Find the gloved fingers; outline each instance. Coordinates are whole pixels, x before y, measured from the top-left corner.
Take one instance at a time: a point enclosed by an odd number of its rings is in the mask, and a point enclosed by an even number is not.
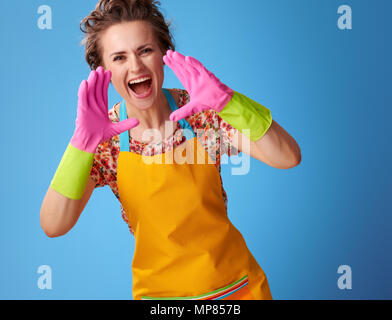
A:
[[[180,53],[176,51],[174,51],[168,50],[170,51],[169,53],[169,57],[175,60],[179,63],[184,65],[186,63],[185,60],[185,56]]]
[[[191,101],[182,107],[171,113],[169,117],[171,121],[178,121],[182,119],[193,115],[199,112],[210,109],[210,107],[206,105],[202,105],[196,102]]]
[[[92,71],[91,71],[87,81],[88,83],[88,95],[89,107],[95,109],[97,104],[97,101],[95,93],[96,89],[97,76],[98,76],[96,71],[94,70]]]
[[[166,65],[171,68],[180,81],[184,86],[186,90],[189,90],[189,83],[188,83],[190,75],[185,72],[186,71],[182,66],[181,64],[171,58],[167,56],[164,56],[163,58]]]
[[[170,51],[168,56],[171,63],[175,68],[180,69],[184,76],[189,76],[189,71],[193,71],[189,69],[189,63],[187,63],[184,56],[178,52],[174,52],[170,50],[168,51]]]
[[[186,80],[189,90],[193,91],[192,90],[194,86],[197,82],[195,80],[199,77],[201,73],[201,69],[205,69],[203,65],[194,58],[187,56],[185,56],[177,52],[175,52],[171,54],[171,58],[175,63],[179,65]]]
[[[208,74],[211,77],[219,81],[219,79],[211,72],[198,60],[190,56],[185,56],[178,52],[174,52],[170,50],[168,50],[168,55],[171,60],[172,64],[174,62],[182,67],[183,73],[188,77],[189,75],[198,77],[204,73]]]
[[[178,121],[186,117],[191,114],[190,110],[186,110],[185,107],[181,107],[181,108],[171,113],[169,117],[171,121],[176,122],[174,121]]]
[[[169,56],[172,62],[179,66],[183,72],[184,73],[188,76],[194,73],[195,68],[193,66],[185,56],[178,52],[172,52]]]
[[[185,59],[188,63],[192,65],[192,67],[196,69],[199,75],[205,73],[209,75],[211,77],[217,80],[219,80],[216,76],[205,67],[201,62],[194,58],[189,56],[188,55]]]
[[[108,107],[108,91],[110,83],[111,77],[111,71],[109,70],[108,69],[105,73],[103,89],[103,98],[106,106],[107,105]]]
[[[108,73],[104,71],[103,67],[100,67],[96,70],[101,69],[98,71],[99,75],[99,81],[98,79],[99,85],[97,82],[97,99],[99,102],[97,106],[97,112],[99,112],[103,117],[108,118],[108,101],[107,97],[108,85],[110,81],[110,77],[108,83],[107,79]]]
[[[88,82],[85,80],[84,80],[80,83],[78,91],[78,109],[81,108],[83,108],[84,109],[88,107]]]
[[[164,57],[163,55],[163,60],[168,67],[173,70],[174,73],[174,70],[176,67],[172,60],[173,59],[170,59],[166,54]]]
[[[205,68],[199,61],[194,58],[189,56],[185,56],[178,52],[173,52],[171,55],[172,59],[182,66],[182,68],[186,74],[194,76],[195,74],[196,76],[200,74],[199,68],[200,69],[205,69]]]
[[[173,67],[173,62],[171,58],[166,54],[167,55],[163,56],[163,60],[167,66],[171,68],[172,70],[174,66]]]
[[[196,59],[190,56],[186,56],[185,59],[186,63],[191,66],[199,72],[206,69],[202,63]]]
[[[96,106],[100,109],[102,109],[104,104],[103,92],[104,78],[104,71],[103,67],[99,66],[96,70],[97,74],[97,79],[95,88],[95,92],[96,100],[98,105]]]
[[[89,102],[89,108],[90,112],[93,112],[101,117],[107,118],[107,112],[108,114],[107,105],[103,103],[103,97],[102,92],[103,82],[104,82],[102,69],[92,71],[89,77],[89,92],[88,96]]]
[[[185,59],[184,69],[185,69],[187,74],[192,77],[195,78],[196,76],[196,78],[200,76],[200,73],[198,65],[195,65],[191,59],[195,59],[189,56],[186,56]],[[202,68],[204,68],[203,65]]]
[[[178,62],[171,58],[165,55],[164,60],[167,66],[169,66],[179,79],[182,83],[186,78],[185,74],[183,73],[183,69],[181,65]]]
[[[112,123],[111,126],[111,137],[117,135],[121,133],[129,130],[139,125],[139,120],[135,118],[130,118],[121,121],[117,123]]]

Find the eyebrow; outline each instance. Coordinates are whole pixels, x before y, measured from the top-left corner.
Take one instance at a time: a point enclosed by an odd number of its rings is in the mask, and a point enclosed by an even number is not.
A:
[[[137,48],[137,52],[138,51],[144,48],[144,47],[152,45],[151,43],[147,43],[147,44],[142,45]],[[127,52],[125,51],[121,51],[117,52],[110,54],[110,57],[114,55],[124,54]]]

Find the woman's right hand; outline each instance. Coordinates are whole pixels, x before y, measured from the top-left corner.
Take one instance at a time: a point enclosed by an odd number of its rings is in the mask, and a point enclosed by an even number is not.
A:
[[[108,117],[108,89],[111,77],[111,71],[106,71],[100,66],[95,70],[91,71],[88,80],[83,80],[79,86],[77,116],[75,124],[75,130],[70,143],[77,149],[91,153],[95,153],[96,149],[100,143],[107,140],[116,135],[135,127],[140,123],[136,118],[130,118],[114,124]]]

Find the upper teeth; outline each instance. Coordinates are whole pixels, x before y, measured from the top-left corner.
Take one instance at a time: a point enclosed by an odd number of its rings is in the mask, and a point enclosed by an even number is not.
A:
[[[148,77],[142,77],[144,78],[140,78],[135,80],[130,81],[129,84],[139,83],[150,79],[152,78]]]

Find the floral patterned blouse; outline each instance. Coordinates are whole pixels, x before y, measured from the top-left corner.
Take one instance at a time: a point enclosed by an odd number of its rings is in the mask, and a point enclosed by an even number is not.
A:
[[[221,172],[221,156],[225,154],[229,156],[237,154],[238,150],[233,147],[232,142],[236,129],[223,120],[214,110],[207,110],[185,118],[194,131],[198,140],[204,147],[215,164],[219,173]],[[96,183],[95,187],[109,186],[118,200],[120,200],[117,184],[117,162],[120,149],[119,134],[102,143],[98,146],[95,153],[93,165],[90,176]],[[186,140],[182,133],[179,123],[177,123],[177,127],[171,136],[165,137],[160,143],[147,143],[138,141],[130,136],[130,151],[147,156],[169,151],[182,143]],[[180,89],[168,89],[173,96],[178,96],[178,102],[176,101],[179,108],[188,103],[190,99],[187,91]],[[113,122],[119,122],[119,109],[120,103],[116,103],[108,112],[109,119]],[[120,201],[121,212],[122,218],[127,224],[131,233],[134,234],[123,208]],[[227,196],[222,183],[222,195],[227,209]]]

